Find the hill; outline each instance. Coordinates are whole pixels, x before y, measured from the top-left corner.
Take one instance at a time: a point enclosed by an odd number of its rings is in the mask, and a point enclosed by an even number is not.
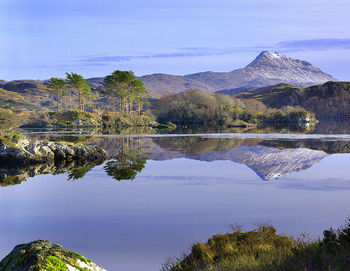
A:
[[[20,111],[24,109],[29,110],[39,110],[43,107],[50,107],[54,106],[54,102],[52,101],[51,96],[48,92],[45,85],[39,82],[30,80],[22,80],[18,81],[15,81],[0,83],[0,107],[13,110],[14,111]]]
[[[55,108],[54,101],[51,96],[47,91],[45,85],[37,81],[29,80],[22,80],[18,81],[5,82],[7,81],[0,82],[0,130],[7,129],[25,124],[30,119],[32,120],[38,117],[40,113],[46,110]]]
[[[315,113],[316,118],[339,118],[346,118],[350,117],[350,82],[334,82],[330,81],[322,85],[313,86],[305,88],[296,87],[282,84],[263,88],[253,88],[234,96],[238,98],[255,99],[263,103],[267,106],[276,108],[280,108],[284,106],[299,106],[304,108],[308,111]]]

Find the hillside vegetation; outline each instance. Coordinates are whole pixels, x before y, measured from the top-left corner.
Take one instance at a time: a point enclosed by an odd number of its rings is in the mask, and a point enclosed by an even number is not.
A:
[[[242,228],[236,225],[232,227],[232,233],[220,234],[214,235],[205,243],[200,242],[192,246],[190,254],[181,259],[170,259],[163,264],[163,270],[180,271],[219,271],[223,270],[240,271],[278,271],[282,270],[289,271],[316,271],[327,270],[331,271],[340,270],[349,270],[350,266],[350,261],[349,257],[350,249],[350,221],[348,220],[346,225],[336,230],[332,229],[324,231],[322,240],[311,241],[304,237],[296,239],[282,235],[278,235],[275,228],[266,224],[259,225],[255,230],[247,232],[242,232]]]
[[[282,84],[266,88],[255,88],[239,94],[234,97],[241,98],[254,99],[259,101],[270,107],[279,108],[286,106],[299,106],[315,114],[317,118],[339,118],[350,117],[350,82],[334,82],[330,81],[322,85],[313,86],[305,88],[300,88]]]
[[[164,123],[168,121],[176,124],[185,125],[202,124],[217,125],[240,126],[246,126],[256,124],[259,122],[268,122],[272,123],[277,122],[285,123],[292,122],[299,124],[309,122],[313,120],[314,116],[302,108],[292,107],[284,107],[279,110],[270,108],[260,102],[253,99],[238,99],[228,95],[208,93],[197,90],[189,90],[182,93],[166,96],[161,98],[154,104],[153,111],[160,123]]]
[[[283,84],[260,88],[254,87],[240,88],[238,95],[236,89],[225,93],[235,93],[234,97],[220,93],[209,93],[198,90],[189,90],[176,94],[163,96],[158,99],[151,99],[141,80],[134,75],[132,71],[121,71],[117,70],[103,79],[95,78],[91,84],[80,75],[72,73],[67,73],[67,79],[53,78],[46,82],[42,82],[26,80],[0,83],[0,130],[8,129],[24,125],[25,127],[80,126],[126,127],[139,126],[157,126],[156,121],[169,127],[173,127],[172,123],[183,126],[206,125],[215,125],[248,129],[254,128],[258,123],[272,124],[278,128],[291,124],[296,127],[304,129],[309,127],[306,123],[313,123],[315,118],[339,118],[350,117],[350,82],[328,82],[322,85],[304,88]]]

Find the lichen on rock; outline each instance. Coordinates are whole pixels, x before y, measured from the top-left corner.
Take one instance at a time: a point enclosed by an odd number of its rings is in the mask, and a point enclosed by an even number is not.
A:
[[[89,259],[75,252],[63,248],[62,246],[54,244],[46,240],[38,240],[30,243],[18,245],[0,262],[0,270],[5,271],[106,271],[106,270],[98,266]]]

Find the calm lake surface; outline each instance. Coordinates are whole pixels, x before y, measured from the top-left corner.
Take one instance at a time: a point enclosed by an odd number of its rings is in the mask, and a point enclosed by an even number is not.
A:
[[[81,253],[109,271],[122,270],[158,270],[168,256],[178,256],[195,242],[204,241],[213,234],[228,231],[228,224],[240,223],[248,230],[253,228],[255,223],[268,221],[274,225],[280,233],[296,236],[306,232],[313,237],[320,236],[325,228],[340,226],[350,214],[350,135],[344,131],[337,133],[329,131],[322,134],[315,131],[309,134],[209,134],[121,136],[117,135],[91,135],[84,132],[56,132],[46,133],[28,132],[28,136],[35,138],[81,142],[100,145],[110,153],[111,160],[99,165],[51,165],[21,169],[0,169],[1,184],[0,191],[1,218],[0,223],[0,259],[10,252],[15,245],[39,239],[47,239],[66,248]]]

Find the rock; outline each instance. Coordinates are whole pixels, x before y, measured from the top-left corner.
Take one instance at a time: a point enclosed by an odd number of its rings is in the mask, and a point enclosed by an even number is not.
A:
[[[60,149],[59,149],[57,150],[56,150],[55,154],[54,158],[55,156],[55,160],[60,161],[64,160],[66,157],[65,153]]]
[[[43,270],[50,271],[56,270],[75,271],[85,270],[90,271],[106,271],[106,270],[98,266],[89,259],[75,252],[64,249],[62,246],[53,244],[51,242],[44,240],[39,240],[26,244],[17,245],[0,263],[0,270],[5,271],[39,271]]]
[[[0,163],[4,165],[12,164],[13,165],[30,165],[46,163],[54,161],[71,160],[83,160],[90,161],[106,159],[108,157],[108,153],[100,147],[96,146],[90,146],[76,145],[68,143],[61,143],[21,139],[16,142],[0,141]]]

